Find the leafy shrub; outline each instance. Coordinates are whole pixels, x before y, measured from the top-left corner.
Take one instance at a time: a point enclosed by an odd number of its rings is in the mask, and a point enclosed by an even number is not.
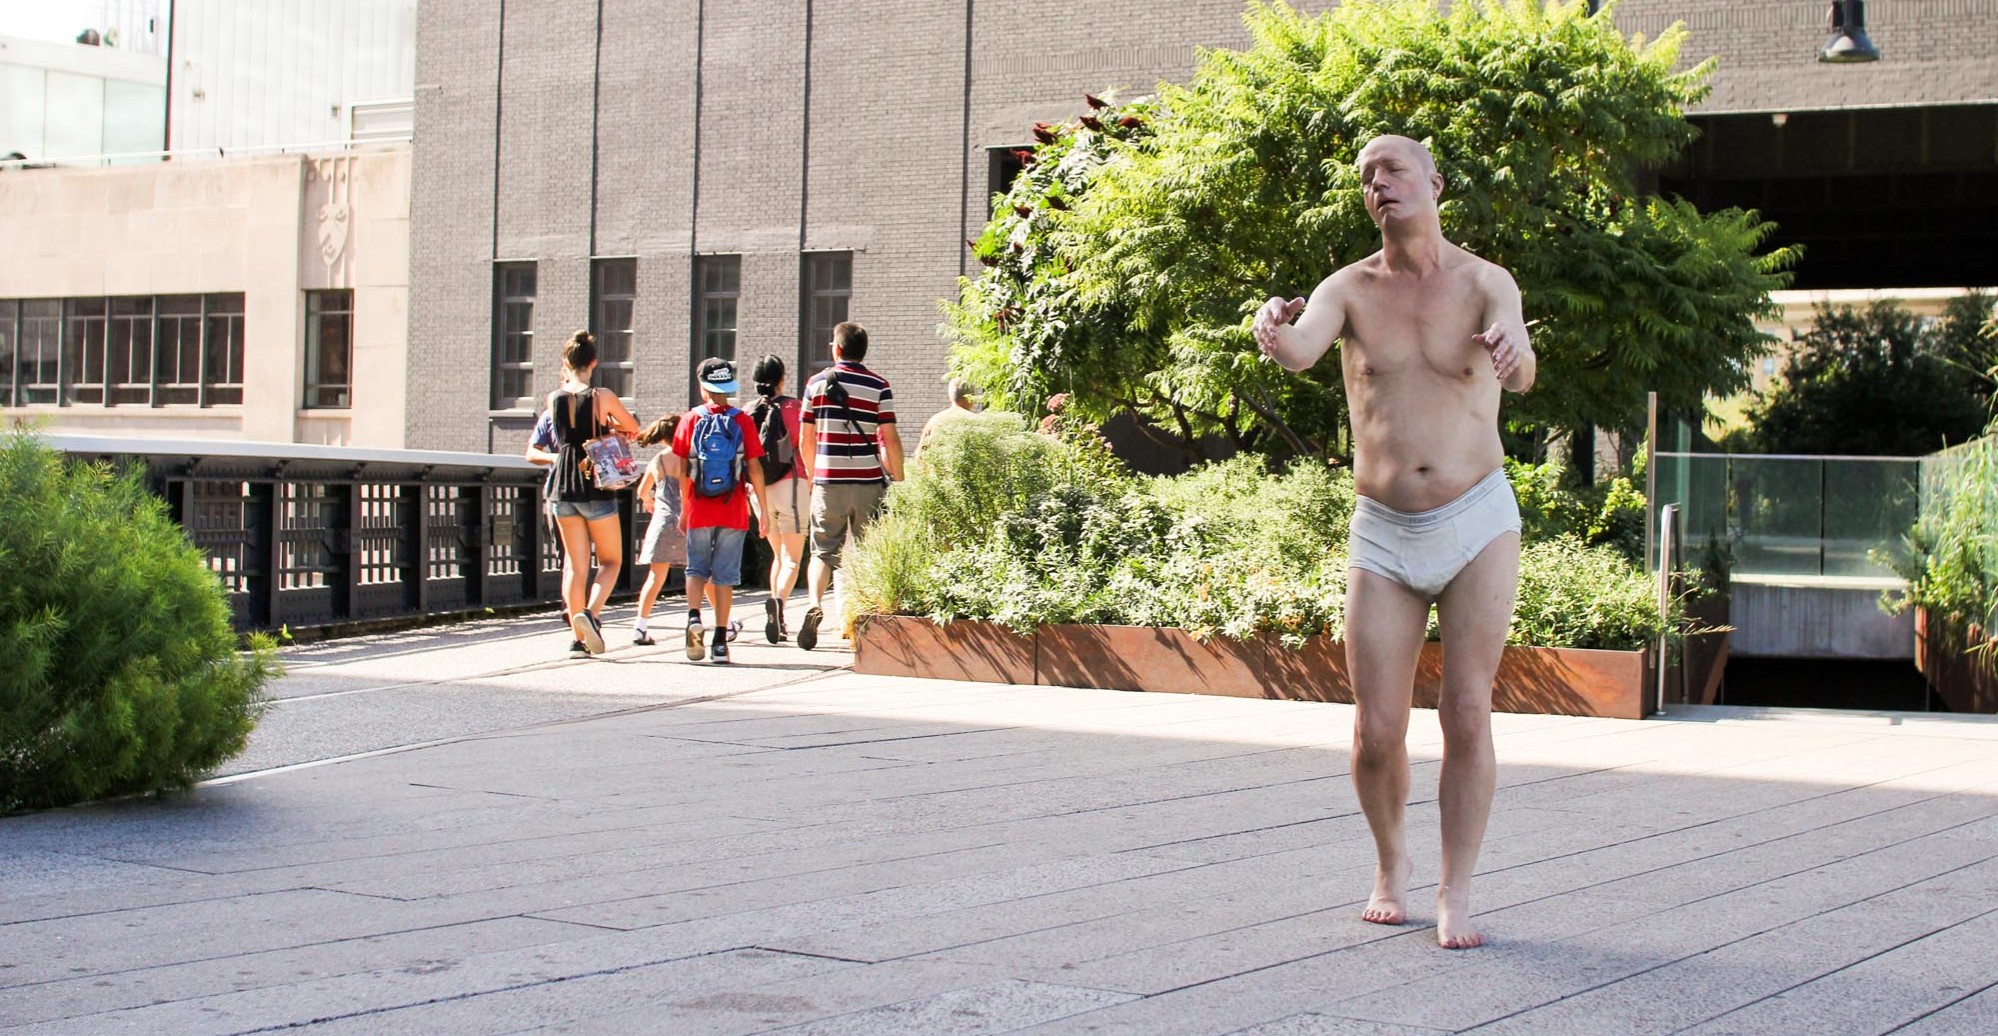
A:
[[[1940,621],[1944,629],[1965,634],[1975,625],[1987,639],[1998,629],[1998,439],[1987,437],[1943,456],[1925,476],[1930,490],[1914,529],[1909,533],[1906,549],[1888,560],[1909,585],[1905,593],[1883,600],[1891,611],[1920,606]],[[1989,430],[1998,434],[1998,423]],[[1987,665],[1995,660],[1987,654]]]
[[[1635,650],[1654,644],[1666,627],[1658,612],[1656,584],[1613,550],[1591,546],[1569,536],[1522,546],[1518,599],[1508,640],[1509,644]]]
[[[1045,624],[1094,623],[1166,626],[1237,638],[1271,632],[1294,644],[1311,635],[1344,636],[1347,532],[1356,498],[1349,474],[1304,460],[1274,475],[1258,457],[1237,457],[1166,479],[1092,473],[1091,445],[1078,438],[1020,434],[1016,418],[972,429],[966,421],[941,434],[945,449],[890,494],[891,510],[860,539],[848,565],[850,617],[879,612],[994,621],[1025,633]],[[1553,516],[1528,527],[1555,530],[1523,552],[1520,607],[1511,641],[1546,646],[1641,648],[1657,639],[1660,623],[1650,581],[1620,552],[1628,514],[1635,511],[1641,550],[1642,505],[1626,485],[1605,484],[1591,501],[1573,493],[1535,496]],[[963,480],[972,488],[930,485],[946,478]]]
[[[1556,462],[1534,465],[1508,460],[1505,465],[1521,509],[1523,541],[1532,542],[1571,536],[1591,546],[1610,546],[1634,565],[1643,561],[1646,514],[1645,498],[1628,477],[1618,476],[1582,489],[1566,486],[1566,470]]]
[[[248,653],[239,653],[222,591],[199,553],[134,474],[115,474],[103,466],[69,462],[26,433],[9,433],[0,441],[0,659],[0,812],[184,786],[241,750],[262,709],[260,687],[277,672],[272,643],[261,638]]]

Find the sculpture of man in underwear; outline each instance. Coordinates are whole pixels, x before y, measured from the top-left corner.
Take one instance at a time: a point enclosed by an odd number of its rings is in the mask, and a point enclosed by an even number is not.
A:
[[[1520,293],[1509,272],[1445,240],[1436,208],[1445,184],[1425,146],[1404,136],[1380,136],[1367,143],[1357,159],[1367,210],[1382,231],[1382,250],[1329,275],[1306,300],[1269,298],[1253,322],[1261,350],[1291,372],[1309,368],[1338,340],[1352,426],[1357,506],[1350,530],[1346,651],[1357,703],[1352,770],[1356,790],[1376,844],[1379,867],[1364,921],[1403,924],[1411,866],[1403,827],[1410,780],[1406,736],[1415,670],[1432,601],[1437,608],[1446,666],[1439,708],[1445,744],[1440,782],[1442,873],[1437,892],[1437,937],[1444,948],[1469,948],[1484,942],[1471,918],[1470,886],[1497,778],[1490,728],[1491,692],[1515,601],[1519,560],[1519,509],[1505,474],[1497,421],[1502,388],[1522,393],[1533,384],[1537,363],[1523,322]]]

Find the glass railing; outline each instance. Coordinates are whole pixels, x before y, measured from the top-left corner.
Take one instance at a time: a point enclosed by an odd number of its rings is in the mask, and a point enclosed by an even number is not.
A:
[[[1705,553],[1716,548],[1730,551],[1733,575],[1890,578],[1895,574],[1877,555],[1900,549],[1920,510],[1922,459],[1662,452],[1654,455],[1653,529],[1658,509],[1675,502],[1680,507],[1677,548],[1687,564],[1698,565]],[[1659,548],[1652,543],[1649,563],[1656,568]]]

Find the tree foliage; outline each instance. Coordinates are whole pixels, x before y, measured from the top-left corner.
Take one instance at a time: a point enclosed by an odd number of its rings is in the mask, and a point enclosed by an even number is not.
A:
[[[1813,329],[1798,340],[1786,376],[1750,411],[1752,449],[1767,453],[1899,456],[1922,455],[1977,436],[1987,420],[1998,357],[1998,342],[1986,336],[1984,324],[1991,314],[1991,296],[1973,292],[1951,301],[1940,319],[1931,324],[1888,300],[1864,308],[1819,306]]]
[[[1345,402],[1336,361],[1294,378],[1259,360],[1246,328],[1263,298],[1305,294],[1337,265],[1376,251],[1379,234],[1365,210],[1354,160],[1366,140],[1391,132],[1425,141],[1447,180],[1441,213],[1445,236],[1514,272],[1540,355],[1540,386],[1510,403],[1512,423],[1558,430],[1638,424],[1648,389],[1669,406],[1697,410],[1705,394],[1743,388],[1747,361],[1768,346],[1751,321],[1787,281],[1788,250],[1757,253],[1772,228],[1748,211],[1701,214],[1684,201],[1642,197],[1634,173],[1670,160],[1693,137],[1682,111],[1703,96],[1712,61],[1675,72],[1683,30],[1675,27],[1653,42],[1617,31],[1609,8],[1590,16],[1582,3],[1469,0],[1443,14],[1432,0],[1359,0],[1313,17],[1274,1],[1248,7],[1249,48],[1203,50],[1192,80],[1130,105],[1098,108],[1071,124],[1038,127],[1027,171],[996,203],[975,251],[988,268],[944,308],[959,370],[984,384],[997,403],[1032,412],[1049,393],[1068,392],[1074,413],[1100,419],[1131,409],[1179,443],[1220,435],[1242,448],[1340,457]]]
[[[221,589],[202,556],[134,474],[119,475],[100,465],[72,463],[23,432],[0,438],[0,660],[0,813],[183,786],[242,749],[261,709],[260,687],[276,672],[273,646],[265,639],[239,654]]]

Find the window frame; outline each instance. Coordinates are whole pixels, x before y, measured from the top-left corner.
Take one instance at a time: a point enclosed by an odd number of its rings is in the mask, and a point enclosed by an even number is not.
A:
[[[854,251],[848,250],[817,250],[801,253],[799,288],[800,292],[798,369],[800,382],[832,364],[830,339],[833,326],[851,319]],[[818,301],[842,299],[840,319],[821,325],[816,319]],[[827,287],[820,287],[818,274],[823,267],[832,271]]]
[[[200,393],[198,407],[241,406],[244,390],[246,295],[242,292],[220,292],[202,294]],[[228,341],[222,345],[223,374],[234,374],[234,380],[210,379],[216,372],[217,343],[215,331],[218,321],[230,329]]]
[[[698,368],[704,359],[724,354],[709,349],[709,337],[716,332],[726,331],[728,338],[726,357],[733,362],[737,358],[740,336],[742,255],[737,252],[695,255],[692,272],[693,306],[690,322],[691,331],[689,385],[690,400],[699,401]],[[708,319],[708,303],[729,303],[729,325],[725,328],[710,326]],[[732,275],[733,286],[710,289],[707,275],[711,270]]]
[[[534,334],[535,310],[538,304],[538,260],[506,260],[493,263],[492,342],[489,396],[489,409],[496,411],[533,410],[536,404],[534,389]],[[526,306],[525,328],[514,329],[507,321],[509,307]],[[521,339],[523,359],[507,360],[509,340],[515,338]],[[509,276],[523,273],[526,279],[525,294],[510,291]],[[511,394],[504,392],[509,377],[519,378],[523,393]]]
[[[638,265],[636,256],[592,257],[590,287],[590,332],[596,338],[598,358],[595,382],[598,387],[611,388],[627,406],[636,399],[636,312],[638,296]],[[605,326],[605,305],[621,301],[629,306],[629,322],[627,326],[614,329]],[[631,289],[628,293],[603,290],[607,270],[629,268]],[[620,339],[622,359],[611,359],[609,346],[614,335]],[[624,382],[623,387],[611,384],[613,380]]]
[[[353,404],[354,304],[352,288],[310,289],[305,292],[305,326],[302,409],[313,410],[351,409]],[[345,329],[341,367],[345,377],[343,382],[319,381],[318,377],[325,358],[324,336],[328,318],[343,317]],[[327,391],[337,392],[336,402],[322,402]],[[328,300],[345,303],[341,308],[326,308]]]

